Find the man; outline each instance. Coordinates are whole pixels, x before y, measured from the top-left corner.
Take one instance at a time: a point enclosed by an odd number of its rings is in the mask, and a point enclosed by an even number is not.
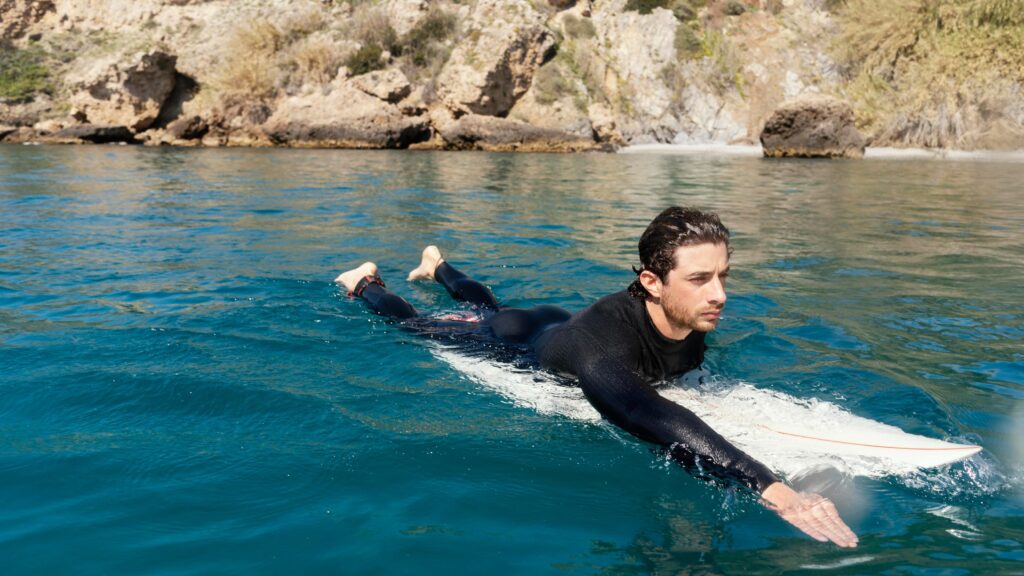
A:
[[[716,328],[726,301],[725,283],[729,272],[729,233],[716,215],[674,206],[660,213],[645,230],[639,242],[640,269],[629,289],[605,297],[575,315],[551,305],[525,309],[502,308],[488,289],[445,262],[438,248],[429,245],[423,252],[420,265],[410,273],[409,280],[433,279],[442,284],[454,298],[474,304],[481,313],[471,320],[422,318],[408,302],[387,291],[371,261],[338,276],[337,281],[379,313],[402,321],[403,327],[430,337],[473,335],[528,349],[544,369],[576,377],[589,402],[607,419],[641,439],[664,446],[682,465],[734,481],[757,491],[767,506],[779,513],[781,517],[819,541],[831,541],[842,547],[855,547],[858,541],[826,497],[796,493],[763,465],[728,442],[687,409],[662,397],[651,385],[697,368],[703,361],[705,333]]]

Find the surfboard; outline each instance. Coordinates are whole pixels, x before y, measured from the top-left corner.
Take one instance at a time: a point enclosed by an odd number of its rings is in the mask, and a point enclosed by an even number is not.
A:
[[[982,447],[908,433],[898,427],[857,415],[830,401],[800,398],[743,382],[732,382],[710,386],[698,385],[699,377],[683,378],[679,384],[659,387],[660,394],[692,411],[726,439],[778,473],[795,476],[825,465],[851,475],[874,477],[907,474],[956,462],[978,453]],[[542,413],[557,414],[581,421],[600,423],[602,418],[586,399],[579,387],[567,386],[545,373],[521,370],[487,359],[467,356],[453,349],[437,347],[432,352],[471,380],[518,404]]]
[[[889,473],[904,473],[917,469],[938,467],[967,458],[981,451],[982,446],[956,443],[906,432],[898,427],[856,415],[830,402],[802,399],[740,383],[719,391],[705,392],[695,389],[677,387],[664,391],[663,395],[692,410],[723,436],[766,462],[799,458],[814,461],[846,461],[854,459],[876,470],[885,470]]]

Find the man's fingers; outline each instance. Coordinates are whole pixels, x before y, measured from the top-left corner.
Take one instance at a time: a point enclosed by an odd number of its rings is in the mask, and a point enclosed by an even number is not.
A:
[[[823,542],[829,541],[829,538],[809,522],[803,510],[793,509],[781,515],[782,518],[806,534],[818,541]]]
[[[854,533],[842,521],[839,517],[834,505],[828,499],[823,499],[814,506],[811,511],[817,522],[820,523],[819,529],[829,537],[829,539],[838,545],[845,547],[849,547],[853,546],[857,543],[857,539]]]
[[[782,518],[809,536],[820,542],[826,542],[830,541],[841,547],[851,547],[856,545],[857,539],[851,530],[843,523],[831,502],[825,499],[809,501],[785,511],[781,514]]]
[[[830,515],[834,517],[835,524],[847,541],[852,546],[857,544],[858,540],[856,535],[841,519],[834,505],[831,501],[826,500],[823,504]]]

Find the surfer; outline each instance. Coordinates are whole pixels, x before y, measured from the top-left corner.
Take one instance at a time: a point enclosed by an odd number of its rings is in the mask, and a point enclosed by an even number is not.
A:
[[[419,266],[409,273],[409,280],[436,280],[456,299],[472,304],[479,313],[469,317],[422,317],[406,300],[388,291],[373,262],[367,262],[335,278],[354,296],[364,299],[373,311],[398,320],[404,328],[428,337],[462,339],[469,337],[492,340],[530,352],[543,369],[576,377],[587,399],[608,420],[641,439],[663,446],[684,467],[745,485],[759,493],[764,503],[788,522],[819,541],[831,541],[842,547],[856,547],[857,538],[841,519],[832,502],[819,495],[797,493],[761,463],[738,449],[686,408],[661,396],[652,385],[699,367],[703,360],[705,334],[717,327],[727,298],[725,288],[729,267],[729,233],[716,214],[674,206],[663,211],[648,225],[639,242],[640,269],[633,269],[638,276],[626,290],[604,297],[575,315],[555,306],[539,306],[527,309],[502,307],[488,288],[451,266],[434,245],[424,248]]]

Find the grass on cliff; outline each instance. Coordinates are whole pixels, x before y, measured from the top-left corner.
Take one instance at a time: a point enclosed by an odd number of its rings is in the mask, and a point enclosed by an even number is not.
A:
[[[226,53],[211,81],[209,96],[222,110],[241,105],[266,103],[282,93],[294,93],[309,85],[322,86],[334,80],[340,66],[345,65],[353,75],[360,75],[397,63],[412,80],[437,74],[450,55],[450,45],[457,27],[455,14],[435,6],[404,36],[398,35],[381,7],[373,2],[356,3],[350,18],[332,22],[324,11],[316,9],[299,12],[279,21],[258,19],[240,23],[229,40]]]
[[[848,80],[848,95],[857,104],[859,126],[878,144],[959,148],[1024,146],[1024,109],[1020,95],[1024,82],[1024,0],[848,0],[835,8],[840,31],[834,50]]]
[[[6,44],[0,44],[0,99],[16,102],[28,100],[36,93],[51,91],[50,76],[46,61],[46,57],[42,50],[36,47],[22,49]]]

